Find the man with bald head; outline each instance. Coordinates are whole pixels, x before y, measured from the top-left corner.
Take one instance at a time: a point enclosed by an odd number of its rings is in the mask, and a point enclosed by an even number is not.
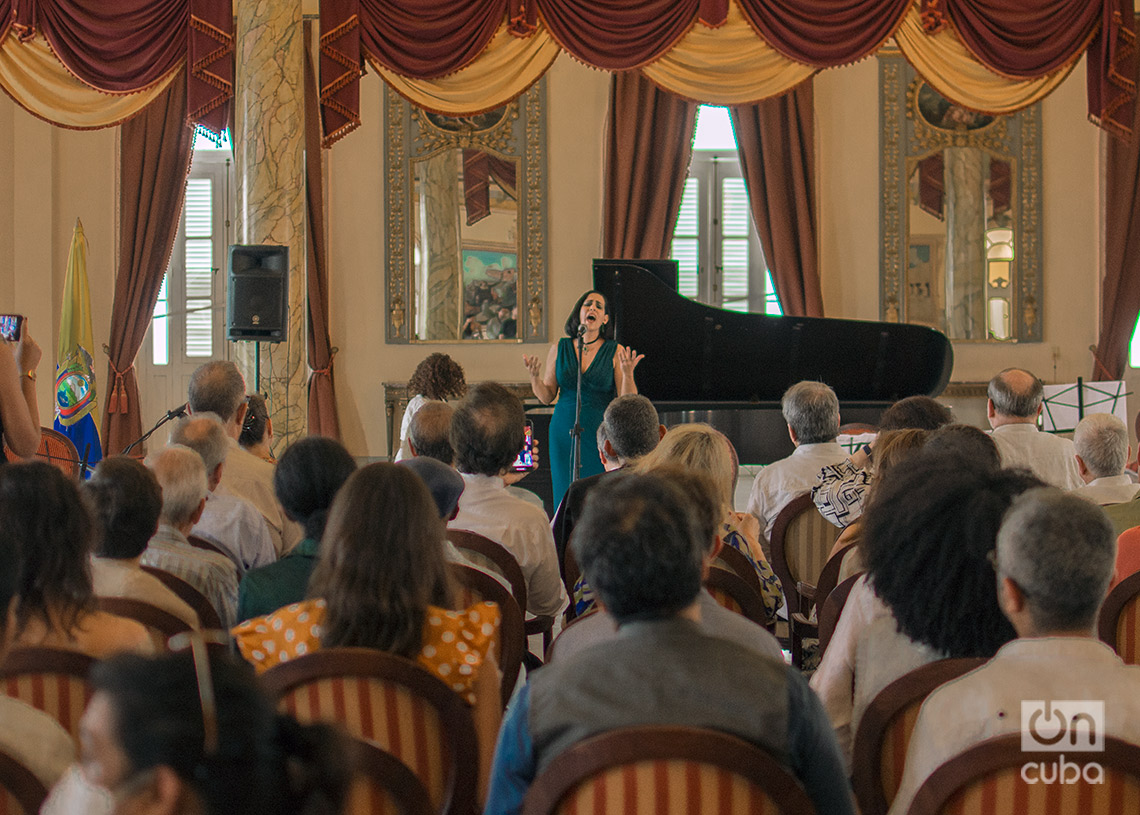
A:
[[[1036,422],[1042,409],[1043,385],[1035,375],[1023,369],[1009,368],[993,376],[988,387],[987,415],[992,429],[992,437],[1001,455],[1003,467],[1018,467],[1028,469],[1049,484],[1068,491],[1084,485],[1079,473],[1074,445],[1071,441],[1039,431]]]

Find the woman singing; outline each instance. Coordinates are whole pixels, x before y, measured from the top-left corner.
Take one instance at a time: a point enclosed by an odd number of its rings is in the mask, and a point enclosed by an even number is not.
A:
[[[588,290],[578,301],[565,323],[566,337],[550,347],[544,372],[538,356],[523,355],[534,394],[543,404],[557,403],[550,425],[548,446],[552,478],[554,507],[558,506],[571,480],[570,466],[578,371],[578,330],[583,327],[581,418],[581,477],[602,473],[602,465],[594,450],[594,440],[606,407],[617,395],[637,394],[633,370],[644,357],[612,340],[613,326],[609,304],[603,294]]]

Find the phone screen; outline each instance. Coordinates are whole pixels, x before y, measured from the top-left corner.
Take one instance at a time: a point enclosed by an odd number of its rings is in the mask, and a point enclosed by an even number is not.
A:
[[[512,470],[516,472],[521,472],[535,469],[533,450],[533,425],[528,421],[525,426],[525,439],[523,448],[512,466]]]
[[[19,341],[21,326],[23,319],[22,315],[12,314],[2,314],[0,317],[0,339],[7,341]]]

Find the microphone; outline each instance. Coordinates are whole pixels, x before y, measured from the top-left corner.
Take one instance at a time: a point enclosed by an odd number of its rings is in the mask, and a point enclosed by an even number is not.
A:
[[[580,324],[577,333],[577,337],[584,337],[587,330],[587,326],[583,323],[584,324]]]
[[[185,403],[180,406],[173,409],[167,412],[165,417],[167,421],[182,417],[186,415],[188,408],[188,403]]]

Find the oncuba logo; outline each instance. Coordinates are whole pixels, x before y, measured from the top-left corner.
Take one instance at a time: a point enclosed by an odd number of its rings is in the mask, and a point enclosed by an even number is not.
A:
[[[1103,766],[1095,762],[1071,762],[1066,760],[1064,753],[1103,752],[1105,732],[1104,702],[1087,700],[1023,700],[1021,704],[1021,747],[1024,752],[1055,752],[1060,754],[1056,762],[1030,762],[1022,766],[1021,777],[1027,784],[1046,783],[1074,784],[1083,781],[1090,784],[1101,784],[1104,780]]]

